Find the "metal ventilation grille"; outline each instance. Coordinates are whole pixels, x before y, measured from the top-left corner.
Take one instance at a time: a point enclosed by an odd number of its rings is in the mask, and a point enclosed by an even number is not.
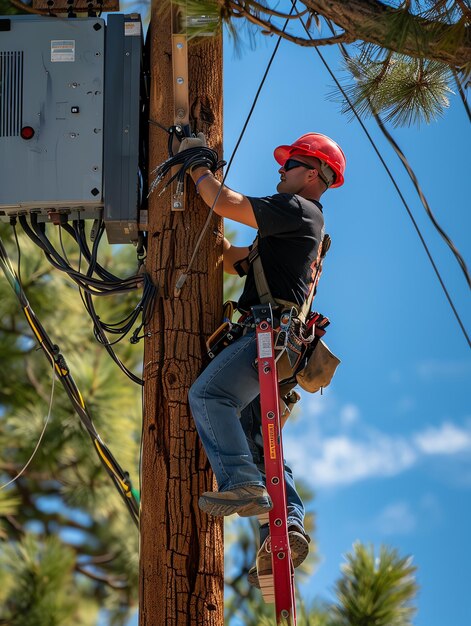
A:
[[[22,123],[23,93],[23,59],[24,53],[21,51],[0,51],[0,137],[19,136]]]

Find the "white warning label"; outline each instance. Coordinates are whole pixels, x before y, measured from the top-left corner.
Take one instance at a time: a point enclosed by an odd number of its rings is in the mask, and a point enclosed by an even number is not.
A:
[[[51,62],[75,62],[75,40],[51,40]]]
[[[139,21],[133,21],[131,22],[125,22],[124,25],[124,32],[125,36],[139,36],[141,33],[141,25]]]
[[[258,354],[259,358],[270,358],[273,356],[272,347],[272,332],[258,332]]]

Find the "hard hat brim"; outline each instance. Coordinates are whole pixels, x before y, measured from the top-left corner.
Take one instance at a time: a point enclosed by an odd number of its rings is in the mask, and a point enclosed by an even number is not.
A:
[[[274,153],[274,157],[278,163],[282,166],[283,166],[285,162],[286,162],[290,155],[290,153],[293,149],[292,146],[286,145],[282,145],[275,148]]]

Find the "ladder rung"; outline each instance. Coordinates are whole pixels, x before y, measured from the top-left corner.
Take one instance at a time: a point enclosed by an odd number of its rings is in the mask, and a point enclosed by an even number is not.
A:
[[[275,598],[274,579],[273,574],[263,576],[259,576],[259,581],[261,593],[265,603],[270,604],[275,603]]]

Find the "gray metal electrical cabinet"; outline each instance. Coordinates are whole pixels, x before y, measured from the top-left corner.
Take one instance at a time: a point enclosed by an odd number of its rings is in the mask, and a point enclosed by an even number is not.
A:
[[[139,188],[138,184],[140,107],[141,64],[143,43],[140,16],[134,15],[109,14],[107,22],[105,65],[105,127],[104,150],[104,173],[105,189],[104,218],[109,243],[125,243],[137,239],[138,229]]]
[[[140,16],[108,15],[108,24],[101,18],[85,18],[69,19],[27,15],[0,17],[0,220],[7,221],[13,216],[37,212],[41,221],[56,212],[68,214],[69,219],[98,217],[104,213],[110,243],[123,243],[136,239],[139,201],[138,183],[139,103],[142,45]]]
[[[103,19],[63,19],[28,15],[0,18],[0,79],[1,83],[0,112],[0,210],[7,214],[15,213],[22,209],[26,211],[37,210],[81,208],[91,218],[102,205],[103,181],[103,122],[105,27]]]

